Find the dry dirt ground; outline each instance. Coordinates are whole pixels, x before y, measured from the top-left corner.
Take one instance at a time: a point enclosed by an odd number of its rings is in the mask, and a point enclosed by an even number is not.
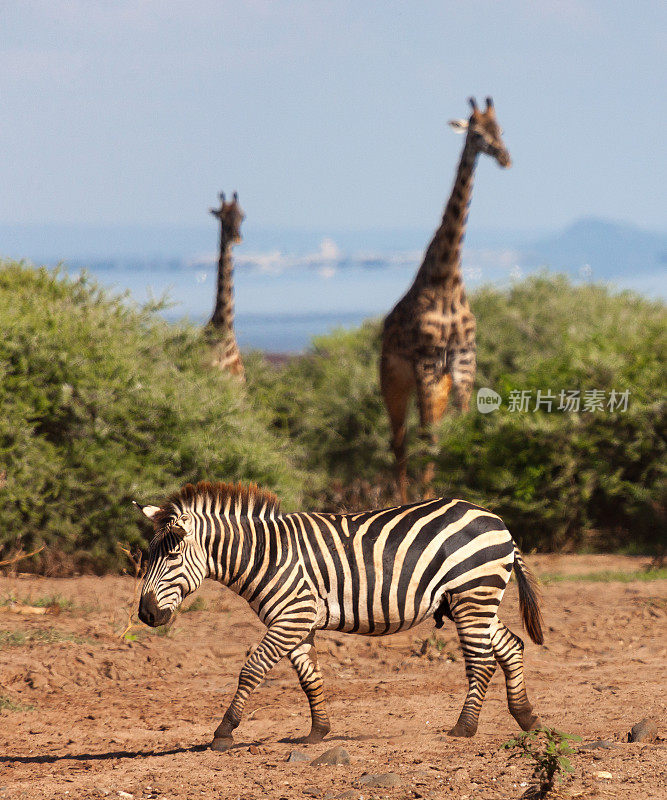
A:
[[[18,576],[0,578],[0,798],[282,798],[518,798],[530,782],[531,767],[498,748],[519,731],[507,710],[500,669],[489,688],[477,736],[470,740],[448,738],[445,731],[455,722],[465,695],[464,670],[453,626],[436,631],[431,622],[400,635],[378,639],[323,633],[318,636],[320,661],[325,677],[332,731],[323,744],[299,745],[288,740],[309,730],[307,704],[289,664],[281,662],[251,699],[231,752],[215,753],[206,747],[233,692],[246,652],[259,641],[263,628],[242,600],[210,581],[196,594],[194,610],[179,614],[172,628],[161,634],[136,625],[123,638],[136,584],[130,577],[52,579]],[[543,585],[546,646],[526,642],[526,670],[529,693],[545,724],[583,737],[572,760],[575,774],[558,791],[563,798],[667,798],[667,755],[665,709],[667,658],[667,580],[590,582],[583,574],[605,570],[639,571],[647,560],[610,556],[533,556],[528,559],[538,573],[570,577]],[[349,752],[349,765],[318,766],[285,761],[294,749],[316,756],[339,744]],[[628,729],[646,716],[658,722],[657,740],[627,744]],[[520,634],[516,585],[510,584],[499,615]],[[43,602],[56,594],[61,613],[18,613],[19,604]],[[358,783],[365,773],[398,775],[399,786],[373,788]],[[610,746],[581,749],[582,744],[609,739]]]

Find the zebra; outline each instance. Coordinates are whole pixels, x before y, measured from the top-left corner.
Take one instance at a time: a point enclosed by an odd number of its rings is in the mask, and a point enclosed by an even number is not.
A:
[[[447,617],[455,623],[465,661],[468,691],[459,719],[449,733],[453,736],[474,737],[487,687],[498,663],[505,675],[509,711],[524,731],[542,725],[528,700],[523,673],[523,642],[499,620],[496,613],[513,568],[518,582],[520,608],[525,627],[533,642],[543,643],[537,584],[503,521],[490,511],[462,500],[434,499],[360,513],[282,513],[277,496],[254,485],[200,482],[186,485],[159,506],[137,506],[155,524],[137,612],[141,621],[153,627],[167,623],[185,598],[208,577],[221,582],[246,600],[268,630],[241,670],[236,693],[214,734],[211,749],[223,751],[231,747],[248,697],[272,667],[287,655],[311,706],[311,731],[301,742],[320,742],[330,729],[314,642],[318,629],[377,636],[407,630],[432,615],[439,628]]]

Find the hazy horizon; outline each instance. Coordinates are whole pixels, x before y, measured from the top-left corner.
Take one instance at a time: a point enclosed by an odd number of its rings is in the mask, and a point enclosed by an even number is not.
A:
[[[76,260],[114,258],[170,258],[181,259],[217,252],[219,228],[214,222],[176,225],[74,222],[64,223],[0,223],[0,257],[51,261],[55,259]],[[277,249],[297,254],[313,251],[323,240],[330,239],[349,251],[376,250],[388,253],[404,250],[425,249],[435,230],[425,226],[400,229],[378,226],[370,228],[299,227],[295,226],[264,227],[245,222],[243,228],[243,241],[234,249],[237,255]],[[634,229],[652,236],[667,238],[667,228],[639,226],[617,220],[605,220],[591,216],[575,219],[558,228],[481,228],[471,223],[466,234],[464,250],[488,247],[527,246],[547,237],[561,234],[580,224],[599,223],[629,230]]]

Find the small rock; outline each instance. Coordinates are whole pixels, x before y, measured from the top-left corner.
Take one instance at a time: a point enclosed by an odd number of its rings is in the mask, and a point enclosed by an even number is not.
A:
[[[594,772],[596,778],[605,779],[612,779],[613,775],[609,772],[605,771],[599,771],[595,773]]]
[[[131,800],[134,796],[133,794],[123,791],[118,791],[118,796],[122,798],[127,798]]]
[[[457,784],[466,783],[470,780],[470,776],[468,770],[464,768],[461,768],[456,771],[451,777],[450,781]]]
[[[289,754],[286,760],[290,763],[307,762],[311,760],[309,755],[303,751],[293,750]]]
[[[257,756],[260,752],[259,746],[258,748],[255,744],[249,746],[248,751],[252,754]]]
[[[306,787],[301,791],[304,795],[317,798],[321,797],[321,791],[315,787]]]
[[[348,753],[342,746],[336,746],[326,751],[311,761],[311,765],[333,765],[350,764],[350,758]]]
[[[649,718],[644,718],[638,723],[634,725],[628,735],[628,742],[640,742],[644,741],[651,742],[656,738],[658,731],[657,725],[655,721]]]
[[[360,785],[372,787],[386,788],[398,786],[402,784],[401,778],[396,773],[385,773],[383,774],[368,774],[361,777],[358,781]]]
[[[596,740],[581,746],[579,749],[582,750],[607,749],[618,747],[618,745],[610,740]]]

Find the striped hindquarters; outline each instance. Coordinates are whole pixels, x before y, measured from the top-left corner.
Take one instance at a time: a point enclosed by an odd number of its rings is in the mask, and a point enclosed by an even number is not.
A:
[[[317,627],[371,635],[383,635],[412,627],[437,610],[448,597],[476,589],[488,589],[498,602],[507,583],[514,559],[514,544],[502,520],[487,510],[463,501],[438,499],[406,506],[348,515],[309,514],[303,513],[286,515],[283,520],[300,540],[304,566],[323,603],[323,613]]]

